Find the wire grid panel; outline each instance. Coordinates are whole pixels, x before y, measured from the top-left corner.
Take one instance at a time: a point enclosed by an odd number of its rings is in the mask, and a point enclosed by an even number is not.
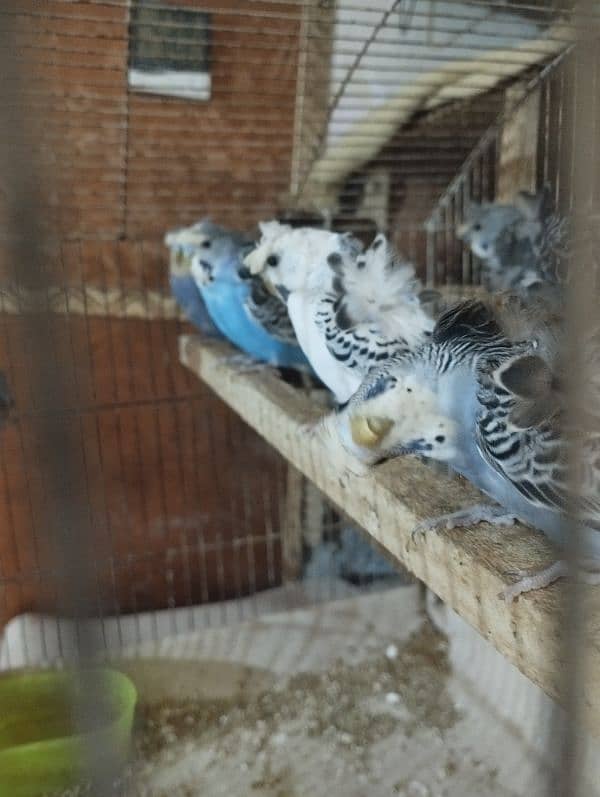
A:
[[[577,48],[570,47],[549,63],[539,75],[507,92],[506,106],[483,136],[453,179],[438,199],[427,221],[427,277],[430,284],[465,283],[480,283],[480,269],[477,259],[457,236],[457,230],[467,217],[470,202],[500,201],[510,203],[519,189],[537,192],[548,189],[554,209],[562,218],[572,213],[575,201],[574,176],[577,158],[573,150],[573,140],[578,121],[577,77],[582,69]],[[598,145],[593,143],[588,166],[593,173],[591,193],[583,202],[587,219],[587,237],[595,240],[593,230],[598,211]],[[524,139],[511,142],[511,134],[525,119],[527,123],[519,132]],[[594,91],[591,117],[597,118],[598,93]],[[598,59],[594,60],[592,78],[594,85],[598,86]],[[574,77],[570,91],[564,89],[570,72]],[[511,153],[511,147],[516,145],[517,152]]]
[[[478,268],[457,245],[453,234],[470,200],[498,196],[502,144],[498,126],[476,145],[505,106],[505,92],[517,81],[541,85],[536,184],[552,183],[558,200],[570,207],[569,131],[576,94],[565,94],[560,71],[546,71],[586,27],[586,16],[542,2],[337,2],[177,2],[110,0],[31,2],[1,8],[0,29],[14,29],[14,59],[22,75],[18,97],[10,93],[0,107],[5,114],[27,107],[27,124],[5,123],[4,151],[34,165],[39,238],[35,264],[18,257],[19,220],[11,211],[15,181],[0,177],[2,335],[0,360],[15,406],[0,433],[0,623],[6,630],[0,667],[46,663],[81,652],[71,621],[91,618],[96,648],[111,649],[239,619],[290,600],[289,589],[261,604],[261,591],[280,585],[290,562],[285,553],[291,494],[294,525],[302,508],[312,521],[299,530],[309,537],[324,520],[281,458],[178,364],[176,337],[188,329],[168,296],[163,232],[210,214],[218,222],[246,231],[263,218],[307,209],[335,227],[365,232],[387,229],[427,277],[436,282],[478,282]],[[427,242],[421,228],[443,191],[436,222]],[[26,278],[35,265],[44,294],[40,295]],[[329,592],[296,594],[297,601],[330,597]],[[590,162],[598,165],[596,135]],[[43,342],[36,312],[47,326]],[[70,504],[79,512],[60,514]]]
[[[425,248],[421,227],[434,201],[499,110],[505,85],[521,75],[539,75],[548,59],[571,44],[580,24],[566,11],[534,3],[361,3],[283,2],[210,3],[107,0],[26,3],[1,9],[2,26],[14,30],[15,60],[22,72],[21,91],[29,112],[25,133],[7,126],[7,147],[25,140],[37,172],[47,300],[54,311],[47,344],[67,386],[61,417],[69,419],[69,443],[82,480],[79,494],[94,541],[96,614],[113,615],[237,598],[280,583],[287,466],[178,365],[175,343],[184,327],[168,295],[163,233],[206,214],[237,229],[248,229],[262,218],[303,209],[319,212],[339,228],[388,229],[424,272]],[[56,609],[59,576],[45,522],[50,510],[44,483],[43,456],[33,427],[49,409],[30,379],[38,364],[27,342],[31,297],[15,277],[11,227],[2,225],[2,365],[16,403],[11,421],[2,431],[2,529],[0,563],[2,622],[22,612]],[[492,148],[471,191],[493,194]]]

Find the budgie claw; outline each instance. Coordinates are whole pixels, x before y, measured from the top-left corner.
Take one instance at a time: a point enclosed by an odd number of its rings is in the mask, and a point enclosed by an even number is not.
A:
[[[449,515],[445,515],[434,518],[427,519],[418,523],[411,532],[411,541],[414,545],[420,537],[424,537],[429,531],[438,531],[444,528],[449,528],[446,524]]]
[[[263,363],[259,362],[244,354],[235,354],[220,359],[218,364],[236,368],[241,373],[250,373],[264,370],[267,366]]]
[[[319,430],[321,426],[322,419],[321,418],[305,422],[299,425],[299,432],[300,436],[305,437],[309,439],[315,439],[318,435]]]
[[[557,560],[545,568],[537,570],[517,570],[513,573],[519,578],[516,582],[505,588],[499,593],[498,597],[508,603],[512,603],[521,594],[546,587],[563,577],[567,577],[569,569],[568,564],[565,560]],[[577,573],[577,580],[583,583],[595,586],[600,585],[600,561],[596,560],[584,559],[579,562],[579,569]]]
[[[414,528],[411,534],[411,540],[414,544],[419,537],[423,537],[429,531],[450,530],[454,528],[475,525],[481,522],[486,522],[496,525],[513,525],[516,520],[515,515],[505,513],[501,506],[482,504],[466,508],[458,511],[422,521]]]
[[[527,592],[546,587],[567,574],[567,562],[563,560],[558,560],[547,567],[537,570],[518,570],[514,573],[519,577],[517,581],[502,590],[498,595],[499,598],[507,603],[511,603],[520,595]]]

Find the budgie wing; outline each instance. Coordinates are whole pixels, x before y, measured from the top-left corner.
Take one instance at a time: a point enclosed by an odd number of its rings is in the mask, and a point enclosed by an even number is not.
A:
[[[253,278],[251,288],[246,301],[246,307],[251,316],[273,337],[284,344],[297,345],[297,339],[285,305],[278,299],[268,292],[260,278]]]
[[[377,323],[363,323],[353,324],[347,315],[340,297],[330,293],[320,299],[316,307],[316,323],[324,337],[328,349],[334,358],[350,369],[355,369],[357,373],[364,374],[370,369],[409,349],[407,342],[400,337],[391,338],[383,335]]]
[[[565,511],[569,503],[567,444],[564,426],[564,407],[553,393],[542,367],[533,363],[537,358],[527,355],[516,357],[508,367],[483,361],[478,368],[478,397],[482,410],[476,422],[476,439],[479,450],[486,461],[498,474],[507,479],[535,506],[560,512]],[[600,529],[600,429],[592,433],[579,434],[581,461],[577,473],[579,513],[586,526]],[[524,360],[531,360],[525,376],[523,364]]]

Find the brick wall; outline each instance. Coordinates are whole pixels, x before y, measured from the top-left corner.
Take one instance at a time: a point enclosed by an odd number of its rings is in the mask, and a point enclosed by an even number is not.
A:
[[[17,41],[29,110],[33,154],[40,155],[40,168],[45,170],[44,201],[49,231],[58,239],[113,240],[119,238],[159,240],[169,226],[190,222],[207,213],[228,224],[247,228],[282,204],[289,191],[301,9],[297,4],[222,1],[216,6],[195,0],[166,0],[173,5],[203,9],[211,13],[212,41],[212,95],[209,101],[185,100],[127,91],[128,3],[70,2],[63,0],[25,0],[16,19]]]
[[[209,4],[177,0],[177,4],[205,8],[212,13],[212,96],[209,102],[192,102],[131,93],[129,100],[129,136],[127,174],[127,236],[133,238],[156,238],[165,227],[193,221],[208,211],[220,222],[247,229],[280,206],[289,189],[301,6],[254,2],[219,2],[219,14]]]
[[[177,322],[90,318],[79,317],[57,319],[53,331],[57,363],[70,383],[74,404],[66,408],[67,432],[85,478],[85,494],[70,496],[88,510],[94,536],[99,602],[104,612],[160,607],[235,597],[277,583],[280,571],[279,518],[285,483],[285,465],[279,456],[177,363],[176,340],[184,325]],[[44,411],[44,398],[32,394],[28,357],[24,347],[26,324],[22,317],[2,318],[0,363],[11,363],[9,378],[17,407],[14,419],[0,432],[0,623],[19,611],[52,607],[54,598],[52,533],[46,522],[48,500],[41,449],[35,435],[34,413]]]
[[[136,290],[167,290],[164,230],[209,215],[223,223],[246,229],[284,203],[290,181],[300,9],[296,4],[176,1],[212,12],[212,96],[209,102],[191,101],[132,93],[127,90],[128,2],[24,0],[16,20],[18,52],[22,62],[30,121],[32,155],[44,177],[39,189],[48,238],[48,259],[57,281]],[[233,597],[275,584],[280,577],[279,513],[285,487],[284,462],[177,363],[176,340],[183,327],[177,322],[72,317],[56,323],[58,365],[72,375],[77,398],[69,412],[88,487],[87,501],[98,546],[98,590],[103,611],[130,611]],[[32,361],[23,347],[23,318],[1,314],[0,368],[6,370],[17,401],[12,423],[0,433],[0,624],[21,611],[52,608],[55,597],[46,554],[51,545],[45,525],[42,474],[31,422],[36,403],[27,378]],[[0,247],[1,280],[9,279],[12,265]]]

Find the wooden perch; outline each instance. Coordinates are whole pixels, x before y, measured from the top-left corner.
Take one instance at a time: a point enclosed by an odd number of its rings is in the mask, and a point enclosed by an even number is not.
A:
[[[450,477],[413,457],[400,458],[377,467],[364,477],[330,468],[328,449],[320,438],[309,439],[300,425],[322,413],[304,393],[282,382],[273,370],[243,374],[223,361],[234,352],[226,343],[209,341],[193,336],[180,337],[180,360],[217,393],[224,401],[373,538],[475,628],[528,677],[552,697],[560,700],[565,662],[561,636],[564,611],[564,582],[521,596],[514,604],[507,604],[497,597],[501,589],[511,582],[511,571],[548,564],[557,554],[541,534],[519,525],[500,529],[483,523],[476,527],[429,534],[422,540],[412,544],[411,533],[418,521],[482,501],[482,495],[463,480]],[[599,638],[600,588],[585,588],[585,620],[590,640],[588,680],[585,685],[585,699],[589,709],[588,723],[594,735],[600,735],[600,650],[593,640]]]

